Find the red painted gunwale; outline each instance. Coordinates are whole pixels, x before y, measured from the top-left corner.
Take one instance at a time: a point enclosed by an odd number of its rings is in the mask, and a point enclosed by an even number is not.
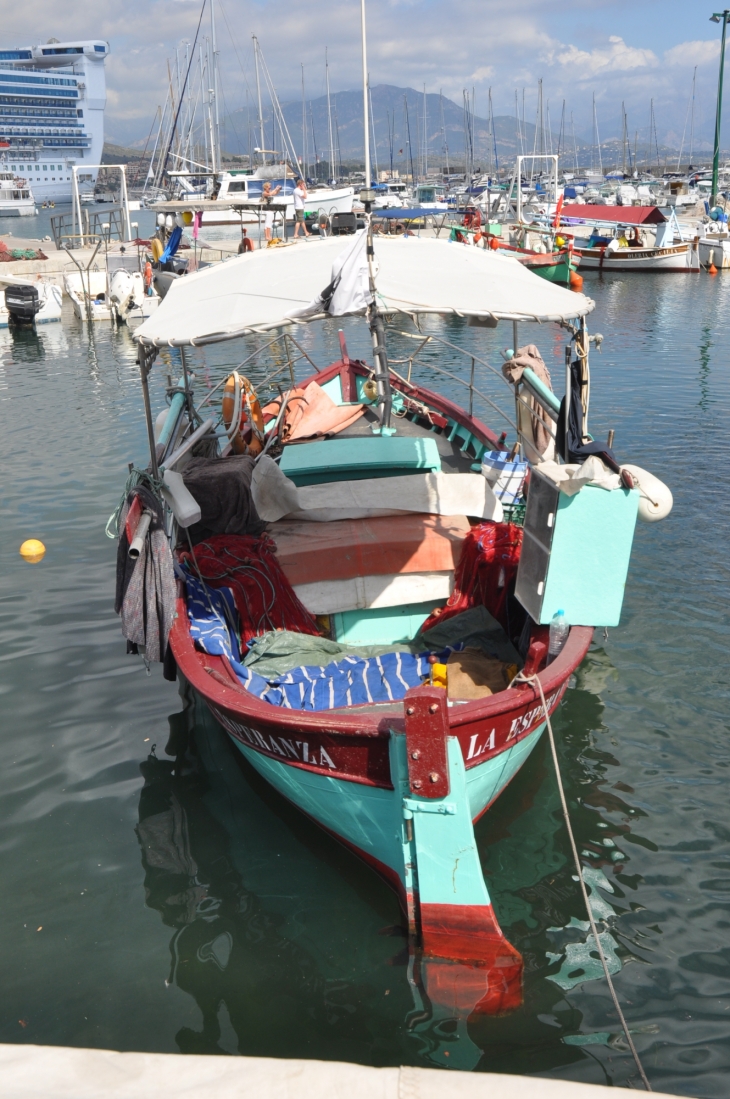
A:
[[[292,766],[362,784],[391,788],[388,742],[391,730],[406,731],[402,707],[360,706],[337,712],[288,710],[270,705],[245,691],[226,659],[197,652],[190,637],[183,590],[180,586],[170,644],[181,673],[201,696],[231,736],[252,749]],[[522,740],[543,721],[539,692],[530,685],[523,685],[491,696],[449,708],[449,729],[459,740],[467,769],[481,764]],[[594,634],[591,627],[573,627],[561,655],[538,675],[551,713],[557,708],[571,675],[584,658]],[[393,387],[459,423],[491,448],[502,448],[497,437],[486,425],[443,396],[394,378]],[[345,400],[355,396],[354,374],[369,375],[366,364],[350,359],[341,335],[342,359],[299,383],[302,388],[316,380],[321,386],[340,373]],[[544,632],[544,627],[537,627],[535,633]]]
[[[180,594],[170,641],[179,670],[206,702],[213,713],[234,739],[258,752],[292,766],[367,785],[391,788],[388,742],[391,730],[406,732],[402,707],[389,707],[387,712],[376,706],[351,707],[347,712],[289,710],[275,707],[246,692],[224,658],[209,656],[196,650],[188,632],[185,600]],[[543,721],[539,691],[527,684],[491,696],[449,708],[449,731],[459,739],[467,769],[481,764],[522,740]],[[550,714],[557,708],[571,675],[584,658],[593,637],[592,627],[573,627],[562,651],[553,663],[538,673]]]

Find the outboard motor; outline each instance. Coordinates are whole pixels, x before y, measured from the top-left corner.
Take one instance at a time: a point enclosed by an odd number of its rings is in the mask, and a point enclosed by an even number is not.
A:
[[[41,304],[37,287],[30,285],[10,285],[4,291],[6,308],[10,316],[16,323],[29,324],[33,323],[36,315],[41,308]]]

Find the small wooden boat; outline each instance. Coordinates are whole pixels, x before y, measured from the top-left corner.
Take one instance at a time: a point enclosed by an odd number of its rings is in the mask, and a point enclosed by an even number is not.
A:
[[[679,234],[679,228],[674,211],[668,220],[657,207],[634,207],[567,204],[562,207],[560,215],[561,233],[566,236],[566,229],[574,234],[573,243],[584,270],[694,272],[700,271],[700,257],[696,241],[674,241]],[[656,235],[653,245],[644,244],[643,233],[648,229],[653,229]],[[583,226],[592,228],[586,236]]]
[[[511,258],[430,239],[377,238],[377,275],[371,261],[372,233],[360,232],[343,244],[335,239],[288,251],[261,251],[176,281],[157,311],[137,332],[151,454],[149,470],[134,477],[121,522],[129,524],[140,482],[167,502],[157,538],[167,531],[180,568],[167,659],[204,700],[243,756],[275,789],[372,867],[399,895],[430,1000],[484,1013],[507,1011],[521,1003],[522,958],[503,935],[483,876],[473,828],[528,759],[590,645],[594,625],[618,621],[639,490],[586,488],[566,509],[557,489],[533,470],[525,534],[474,467],[487,452],[509,456],[502,436],[450,398],[401,377],[387,363],[383,317],[458,313],[477,325],[552,320],[567,326],[584,367],[590,346],[585,321],[591,300],[539,279]],[[291,326],[346,313],[367,316],[373,339],[374,365],[351,359],[341,333],[341,358],[303,380],[259,414],[250,390],[231,374],[221,415],[228,437],[256,468],[251,477],[253,503],[268,523],[266,539],[248,538],[229,575],[225,543],[209,536],[194,546],[195,503],[175,496],[174,476],[193,443],[209,436],[216,418],[188,417],[193,401],[184,348],[284,327],[283,341]],[[246,577],[254,570],[259,592],[271,590],[263,636],[276,642],[277,605],[297,612],[301,642],[325,633],[331,645],[381,645],[378,651],[360,649],[329,664],[304,660],[284,674],[258,674],[248,659],[262,638],[261,623],[247,602],[237,625],[240,657],[224,612],[215,619],[216,576]],[[160,346],[182,348],[184,377],[155,439],[146,380]],[[557,580],[561,546],[580,547],[581,530],[566,531],[584,505],[613,511],[598,524],[588,521],[592,556],[606,571],[599,583],[588,566],[582,579],[570,564]],[[490,621],[498,679],[469,678],[463,608]],[[557,399],[527,370],[516,400],[540,400],[547,433],[554,437]],[[557,606],[569,608],[570,634],[556,658],[547,663],[548,624]],[[298,399],[325,419],[306,424],[286,418]],[[590,610],[594,590],[613,593],[611,610]],[[451,622],[457,635],[450,649],[430,638]],[[127,549],[143,536],[122,525],[122,572]],[[420,346],[439,348],[439,335],[412,332]],[[470,345],[471,382],[464,381],[471,403],[479,397]],[[205,636],[207,605],[221,645]],[[345,694],[336,685],[346,659],[351,660]],[[221,456],[214,468],[225,476],[231,460]],[[516,666],[508,668],[504,654],[517,650]]]

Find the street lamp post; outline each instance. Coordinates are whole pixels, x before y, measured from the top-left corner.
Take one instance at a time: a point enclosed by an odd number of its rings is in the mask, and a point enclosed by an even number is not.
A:
[[[718,198],[718,185],[722,103],[725,51],[726,33],[727,25],[730,20],[730,10],[726,9],[720,13],[713,13],[709,20],[716,23],[722,22],[722,33],[717,102],[714,147],[712,185],[711,205],[716,205]]]

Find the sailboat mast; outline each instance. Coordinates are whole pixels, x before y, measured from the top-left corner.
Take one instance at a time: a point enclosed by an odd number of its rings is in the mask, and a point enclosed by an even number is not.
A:
[[[221,163],[220,132],[218,82],[218,55],[216,37],[215,16],[214,11],[215,7],[214,0],[210,0],[211,36],[212,62],[213,125],[213,134],[214,140],[212,158],[213,156],[213,171],[220,171]]]
[[[260,151],[262,159],[262,164],[266,164],[266,159],[264,151],[265,145],[264,126],[262,108],[260,79],[259,66],[259,48],[257,36],[253,35],[255,68],[258,110],[258,119],[260,135]]]
[[[367,51],[366,32],[366,23],[365,0],[361,0],[361,22],[362,56],[363,104],[364,138],[365,184],[366,189],[370,188],[371,182],[370,149],[368,119],[368,97],[367,93],[368,85]]]
[[[424,122],[423,138],[424,142],[424,177],[428,178],[428,139],[427,116],[427,105],[426,86],[424,82],[423,100]]]
[[[307,146],[306,123],[306,108],[305,95],[304,66],[302,62],[301,66],[302,82],[302,174],[305,180],[307,179]]]
[[[369,73],[368,75],[368,93],[371,131],[372,143],[372,154],[374,162],[375,174],[375,179],[377,180],[379,172],[377,153],[377,146],[375,133],[374,116],[372,98],[372,91],[370,86]]]
[[[691,115],[690,138],[689,165],[692,166],[693,154],[694,124],[695,98],[695,92],[696,80],[697,66],[695,66],[693,75],[692,92],[692,106]]]
[[[446,172],[448,176],[450,174],[448,145],[445,128],[443,105],[443,97],[442,90],[440,90],[440,102],[441,126],[446,163]]]
[[[626,117],[625,104],[622,100],[622,174],[626,176],[626,156],[627,134]]]
[[[328,64],[328,52],[326,47],[326,91],[327,101],[328,121],[330,164],[330,179],[334,178],[335,170],[334,162],[335,158],[332,121],[330,91],[329,73]]]

